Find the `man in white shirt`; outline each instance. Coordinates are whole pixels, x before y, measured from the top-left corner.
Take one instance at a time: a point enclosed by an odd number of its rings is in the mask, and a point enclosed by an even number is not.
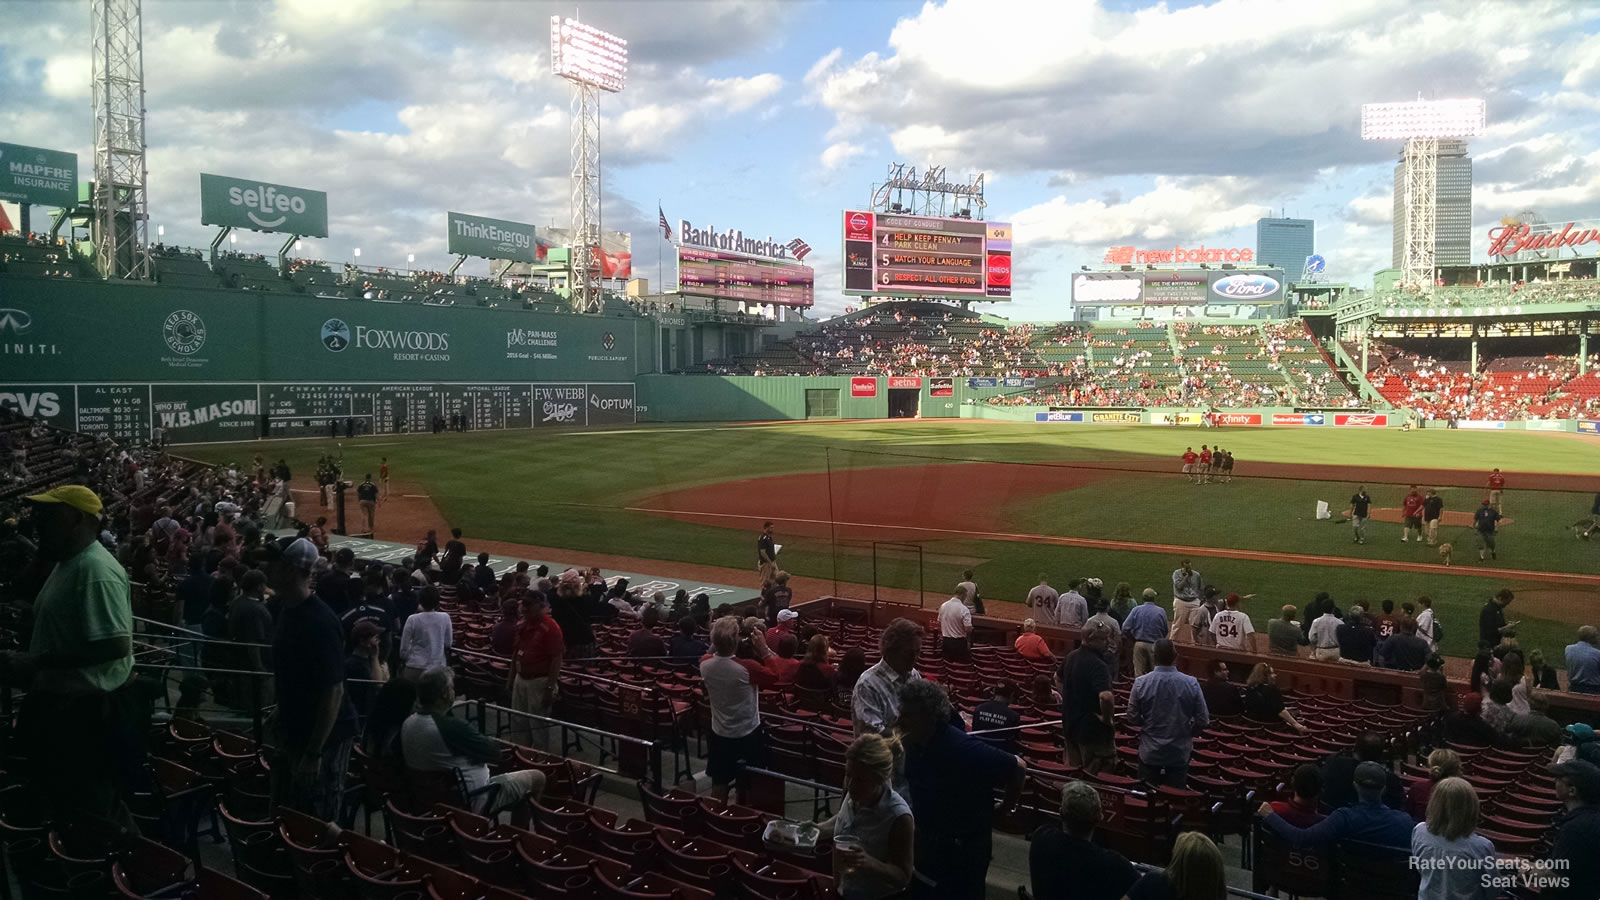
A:
[[[1032,611],[1031,615],[1038,624],[1046,624],[1053,625],[1057,624],[1057,608],[1059,597],[1058,592],[1049,585],[1045,574],[1040,574],[1039,579],[1039,584],[1031,590],[1027,598],[1027,604]]]
[[[973,579],[975,573],[970,569],[963,572],[963,581],[956,586],[955,595],[971,610],[975,608],[975,600],[978,590]]]
[[[1192,568],[1189,560],[1182,560],[1179,568],[1173,572],[1172,578],[1173,588],[1173,615],[1170,624],[1171,637],[1176,639],[1181,633],[1183,626],[1188,625],[1191,612],[1200,604],[1204,585],[1202,575]]]
[[[1312,651],[1312,659],[1336,662],[1340,656],[1336,631],[1343,621],[1334,613],[1334,607],[1330,603],[1323,608],[1323,613],[1310,624],[1308,631],[1308,638]]]
[[[1437,652],[1437,639],[1435,627],[1435,614],[1431,607],[1432,602],[1429,596],[1419,596],[1417,603],[1421,610],[1416,617],[1417,635],[1425,640],[1428,644],[1430,652]]]
[[[972,629],[972,613],[959,596],[953,596],[939,607],[938,616],[940,626],[942,655],[946,660],[963,661],[970,659],[970,647],[969,636]]]
[[[1216,614],[1212,619],[1211,630],[1216,639],[1217,646],[1226,649],[1248,649],[1250,645],[1249,635],[1254,631],[1250,618],[1238,609],[1241,598],[1236,594],[1229,594],[1226,601],[1226,608]]]
[[[1067,593],[1060,596],[1057,606],[1057,621],[1060,626],[1070,628],[1081,628],[1089,616],[1087,602],[1078,589],[1081,583],[1081,579],[1074,579],[1068,584],[1069,589]]]
[[[855,736],[871,733],[887,736],[894,734],[899,719],[899,689],[905,682],[922,678],[915,665],[920,650],[923,632],[922,626],[908,619],[898,618],[888,624],[880,636],[880,660],[861,674],[852,693],[852,728]],[[909,788],[905,780],[903,751],[896,742],[893,786],[896,792],[909,797]]]

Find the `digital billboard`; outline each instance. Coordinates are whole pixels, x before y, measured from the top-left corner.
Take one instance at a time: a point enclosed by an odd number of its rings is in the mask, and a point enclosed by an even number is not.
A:
[[[929,296],[965,299],[1009,299],[1012,288],[1012,226],[1008,223],[847,210],[843,214],[843,292],[850,295]]]
[[[1083,273],[1072,276],[1072,298],[1074,306],[1103,306],[1194,307],[1224,305],[1272,306],[1283,303],[1285,279],[1282,269],[1221,270],[1211,269],[1173,269],[1120,272]]]
[[[814,301],[814,269],[788,260],[773,259],[729,251],[681,245],[676,248],[677,280],[679,293],[752,303],[775,304],[796,307],[811,307]]]

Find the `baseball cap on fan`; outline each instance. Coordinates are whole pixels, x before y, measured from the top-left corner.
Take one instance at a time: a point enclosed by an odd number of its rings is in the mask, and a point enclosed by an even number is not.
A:
[[[321,556],[313,542],[305,538],[297,538],[286,543],[276,542],[268,545],[269,553],[274,559],[297,569],[308,572],[312,570]]]
[[[62,485],[39,494],[25,497],[26,502],[41,504],[60,504],[74,508],[92,516],[98,516],[103,508],[103,503],[96,493],[84,485]]]
[[[1377,762],[1368,761],[1358,764],[1352,777],[1352,781],[1354,785],[1371,789],[1384,789],[1387,784],[1387,773],[1383,766]]]

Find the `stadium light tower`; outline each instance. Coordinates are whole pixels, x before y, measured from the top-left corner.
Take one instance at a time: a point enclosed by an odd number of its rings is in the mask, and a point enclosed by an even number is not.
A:
[[[551,16],[551,57],[553,73],[572,84],[572,179],[571,190],[572,218],[572,301],[579,312],[592,312],[601,309],[601,177],[597,91],[618,92],[625,87],[628,41],[586,25],[574,19]]]
[[[148,213],[144,89],[143,81],[141,0],[91,0],[91,29],[93,38],[91,95],[94,120],[94,241],[98,265],[105,278],[150,279],[151,267],[148,244]]]
[[[1403,141],[1404,203],[1404,223],[1396,222],[1394,227],[1405,229],[1400,283],[1408,291],[1431,292],[1435,281],[1435,260],[1437,193],[1437,165],[1440,139],[1474,137],[1482,134],[1486,124],[1486,107],[1483,99],[1420,100],[1407,102],[1364,104],[1362,111],[1362,136],[1364,140]]]

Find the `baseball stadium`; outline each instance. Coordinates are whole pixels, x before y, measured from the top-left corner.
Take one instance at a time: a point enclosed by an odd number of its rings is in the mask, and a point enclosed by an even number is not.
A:
[[[1490,231],[1483,263],[1435,259],[1432,216],[1397,222],[1397,262],[1365,288],[1328,280],[1319,255],[1289,269],[1242,250],[1110,251],[1073,275],[1071,317],[1027,322],[1007,315],[1018,226],[986,218],[985,183],[894,163],[869,190],[840,190],[838,279],[848,310],[821,316],[810,246],[659,218],[677,290],[635,275],[629,234],[600,229],[595,158],[575,156],[570,229],[443,211],[454,267],[300,257],[303,239],[327,238],[338,195],[245,177],[196,173],[209,247],[174,246],[149,233],[143,161],[97,122],[93,167],[62,151],[4,143],[0,217],[0,828],[4,897],[621,898],[1156,897],[1600,897],[1600,874],[1580,843],[1600,819],[1600,536],[1600,230],[1510,217]],[[1402,143],[1406,203],[1431,203],[1438,138],[1482,134],[1484,109],[1417,103],[1429,134],[1400,133],[1393,109],[1369,110],[1371,138]],[[560,50],[619,39],[559,16],[551,26],[556,75],[573,84],[575,134],[619,72],[562,64]],[[1511,879],[1481,893],[1446,893],[1427,866],[1447,857]],[[1427,856],[1446,803],[1471,796],[1466,850]]]

